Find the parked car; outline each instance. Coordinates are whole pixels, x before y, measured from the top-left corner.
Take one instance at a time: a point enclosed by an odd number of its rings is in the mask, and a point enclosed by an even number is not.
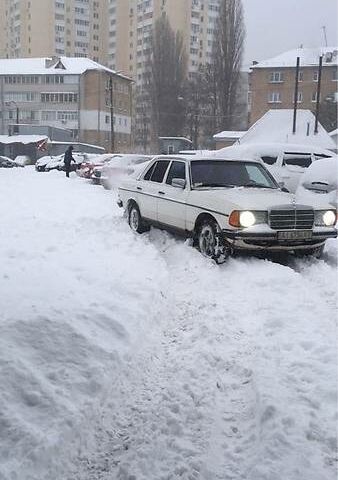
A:
[[[301,178],[296,193],[297,201],[305,203],[305,204],[310,203],[316,205],[328,204],[337,209],[338,207],[338,193],[337,189],[338,179],[338,155],[331,158],[322,159],[312,164],[306,171]]]
[[[2,156],[0,156],[0,168],[12,168],[16,166],[15,162],[8,157]]]
[[[98,167],[103,165],[108,162],[113,158],[120,156],[121,155],[115,154],[102,154],[94,157],[83,162],[80,167],[77,171],[77,173],[80,177],[90,179],[92,178],[93,171],[95,167]]]
[[[63,158],[63,155],[54,156],[46,155],[48,156],[44,156],[37,160],[35,164],[35,170],[39,172],[44,172],[46,167],[50,162],[51,166],[53,162],[56,162],[58,165],[59,161]]]
[[[45,167],[45,171],[48,172],[52,170],[58,170],[63,171],[65,170],[64,159],[64,154],[61,155],[53,158],[52,159]],[[88,159],[88,154],[84,153],[77,152],[73,152],[72,155],[75,161],[71,163],[71,171],[76,171],[81,165],[84,161]]]
[[[224,148],[216,151],[216,155],[225,158],[236,158],[240,159],[245,158],[250,158],[256,160],[261,160],[279,183],[293,193],[295,193],[297,186],[302,175],[311,164],[319,159],[331,157],[335,154],[328,150],[309,145],[287,144],[243,144]]]
[[[101,185],[105,187],[103,188],[110,189],[118,186],[124,176],[132,174],[137,168],[137,166],[149,161],[154,157],[149,155],[127,154],[114,158],[101,168],[95,169],[94,168],[93,177],[99,178]]]
[[[26,165],[30,165],[33,163],[30,157],[26,155],[19,155],[15,157],[15,160],[14,160],[17,165],[23,167]]]
[[[176,156],[170,157],[160,156],[154,158],[137,178],[127,178],[118,189],[118,205],[124,209],[131,229],[135,232],[142,233],[152,225],[171,230],[192,238],[203,255],[221,263],[230,255],[239,250],[268,252],[272,251],[321,256],[326,239],[338,236],[335,227],[336,213],[331,205],[322,205],[319,210],[310,205],[297,204],[294,195],[282,191],[272,176],[260,161],[250,160],[235,160],[198,156],[184,157]]]

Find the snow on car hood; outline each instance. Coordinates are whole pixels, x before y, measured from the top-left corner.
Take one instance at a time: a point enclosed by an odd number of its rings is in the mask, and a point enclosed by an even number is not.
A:
[[[233,209],[258,210],[267,210],[271,207],[290,204],[291,206],[295,200],[295,195],[275,189],[252,188],[238,187],[236,188],[219,189],[215,188],[208,190],[193,190],[192,193],[198,192],[201,205],[206,202],[210,207],[211,203],[215,209],[216,205],[219,208],[223,198],[224,200],[224,204],[232,204]]]

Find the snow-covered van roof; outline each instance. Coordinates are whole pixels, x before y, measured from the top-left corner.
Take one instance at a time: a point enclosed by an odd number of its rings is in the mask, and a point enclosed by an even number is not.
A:
[[[90,70],[101,70],[111,74],[115,74],[123,78],[130,80],[129,77],[120,74],[88,58],[82,57],[69,57],[62,56],[58,57],[27,58],[5,59],[0,59],[0,75],[66,75],[80,75]]]
[[[316,48],[299,48],[288,51],[269,59],[257,63],[251,66],[251,69],[263,68],[286,67],[295,67],[297,57],[300,57],[300,63],[301,67],[312,66],[318,65],[320,56],[323,56],[323,65],[327,66],[329,65],[338,66],[338,47],[318,47]]]

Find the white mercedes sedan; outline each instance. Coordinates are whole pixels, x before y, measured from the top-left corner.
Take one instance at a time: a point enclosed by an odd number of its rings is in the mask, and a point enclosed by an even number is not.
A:
[[[329,204],[318,209],[311,205],[302,205],[297,203],[294,195],[283,191],[261,162],[253,160],[235,160],[197,156],[158,156],[153,159],[137,177],[125,180],[118,190],[118,205],[124,209],[130,226],[133,231],[139,233],[145,232],[151,225],[173,231],[192,238],[195,245],[204,256],[214,259],[218,263],[224,262],[228,256],[238,250],[265,251],[287,251],[300,255],[321,255],[326,239],[336,237],[336,211]]]

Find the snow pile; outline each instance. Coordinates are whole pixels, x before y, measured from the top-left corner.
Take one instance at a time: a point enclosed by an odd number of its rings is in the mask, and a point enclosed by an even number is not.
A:
[[[92,418],[109,392],[114,388],[114,375],[121,367],[124,355],[132,349],[145,328],[139,320],[139,313],[151,323],[162,300],[160,289],[163,282],[160,272],[153,272],[153,264],[158,253],[133,237],[122,219],[111,215],[113,201],[100,186],[100,191],[73,177],[67,185],[63,175],[50,173],[47,180],[29,168],[22,175],[10,176],[0,173],[0,192],[3,209],[0,242],[1,273],[0,278],[0,373],[0,479],[60,479],[69,455],[74,456],[84,441],[90,441],[90,426]],[[141,270],[134,267],[138,257],[144,259]]]
[[[0,480],[162,480],[166,479],[237,480],[331,480],[335,479],[337,382],[336,299],[337,241],[328,242],[324,261],[294,261],[290,266],[248,257],[232,259],[221,268],[207,261],[186,243],[158,230],[137,237],[132,234],[114,203],[114,195],[74,177],[67,181],[61,173],[41,175],[29,168],[0,173],[0,195],[3,211],[0,245],[1,274],[0,371]]]
[[[314,134],[315,126],[315,116],[310,110],[300,109],[297,110],[297,118],[296,133],[292,132],[293,122],[293,115],[294,113],[292,109],[275,109],[267,112],[254,124],[250,127],[248,131],[239,139],[239,143],[245,145],[273,143],[302,144],[305,148],[313,150],[334,149],[336,146],[333,140],[328,133],[320,123],[318,125],[318,133]]]

